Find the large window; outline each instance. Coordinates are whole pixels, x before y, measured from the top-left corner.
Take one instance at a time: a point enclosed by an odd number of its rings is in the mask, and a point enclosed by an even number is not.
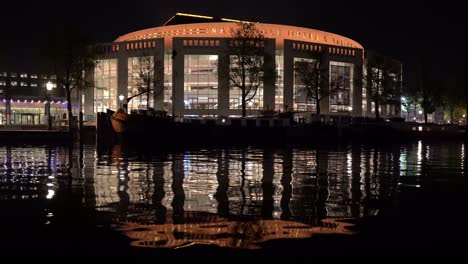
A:
[[[367,106],[367,69],[367,65],[364,65],[363,68],[363,77],[362,82],[363,80],[362,87],[362,114],[363,116],[367,116],[368,115]]]
[[[164,110],[172,114],[172,85],[173,79],[172,73],[173,75],[172,68],[172,64],[173,62],[171,57],[172,51],[170,50],[165,54],[164,59]]]
[[[129,101],[127,106],[129,111],[136,109],[147,109],[150,107],[154,106],[154,87],[150,87],[149,100],[147,100],[147,93],[140,94],[144,91],[148,89],[146,86],[146,82],[154,83],[154,77],[155,79],[154,70],[154,57],[149,56],[145,57],[132,57],[128,58],[128,99],[135,95],[139,95],[134,97]]]
[[[108,109],[116,110],[117,108],[117,59],[111,59],[107,60],[97,60],[94,70],[94,112],[104,112]]]
[[[283,111],[284,98],[284,55],[283,50],[279,50],[276,54],[276,71],[277,77],[275,85],[275,111]],[[284,109],[286,111],[289,109]]]
[[[332,61],[330,64],[329,80],[330,84],[330,112],[351,112],[353,107],[352,102],[353,80],[353,69],[354,65],[349,63],[337,62]]]
[[[218,109],[218,73],[217,69],[218,55],[184,55],[184,99],[185,109]]]
[[[252,110],[263,110],[263,83],[258,83],[259,78],[256,77],[260,75],[256,75],[254,72],[252,79],[248,77],[251,72],[248,67],[255,66],[253,67],[258,67],[258,64],[252,63],[253,64],[246,63],[246,76],[245,81],[246,93],[246,107],[247,111]],[[229,101],[230,105],[230,109],[242,109],[242,89],[237,84],[237,86],[233,84],[232,79],[230,83]],[[238,72],[241,72],[234,67],[240,66],[240,62],[231,61],[231,71]],[[241,79],[240,74],[231,74],[231,78],[236,78],[238,83],[241,84]],[[230,60],[234,60],[237,58],[235,56],[231,56]],[[251,83],[251,81],[258,82],[256,83]]]
[[[316,104],[315,100],[311,98],[309,94],[306,86],[303,80],[305,76],[301,76],[301,72],[294,71],[294,76],[293,99],[293,111],[311,111],[316,112]],[[299,67],[304,68],[312,70],[315,64],[313,59],[294,58],[294,69]]]

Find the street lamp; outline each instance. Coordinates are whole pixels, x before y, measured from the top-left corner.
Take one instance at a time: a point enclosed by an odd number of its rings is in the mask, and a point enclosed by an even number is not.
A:
[[[124,99],[124,95],[122,94],[121,94],[118,96],[120,104],[120,107],[123,111],[122,104],[122,103]]]
[[[48,125],[48,130],[50,130],[52,129],[52,125],[50,103],[50,98],[53,87],[54,86],[52,82],[50,81],[49,80],[46,84],[46,96],[47,98],[46,109]]]

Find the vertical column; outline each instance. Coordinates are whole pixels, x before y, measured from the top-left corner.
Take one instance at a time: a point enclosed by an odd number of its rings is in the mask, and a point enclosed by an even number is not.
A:
[[[293,96],[294,74],[294,60],[292,47],[292,43],[285,39],[284,46],[284,79],[283,96],[284,100],[283,111],[286,112],[293,110]]]
[[[117,101],[117,108],[119,107],[120,103],[118,98],[121,93],[124,97],[123,103],[127,103],[128,91],[128,55],[127,55],[123,44],[119,44],[121,45],[119,48],[117,59],[118,59],[117,64],[117,84],[118,82],[115,98],[112,99]]]
[[[228,72],[229,64],[229,58],[224,52],[220,52],[218,59],[218,110],[219,116],[229,116],[229,88],[230,90],[229,83],[229,79],[227,75],[222,73]],[[220,40],[221,45],[220,50],[222,51],[227,50],[228,41],[224,40]]]
[[[363,57],[362,50],[356,50],[354,61],[354,75],[353,79],[354,83],[353,91],[352,112],[352,116],[363,116],[362,109],[362,98],[363,68]]]
[[[11,124],[11,100],[9,99],[7,99],[5,103],[5,108],[6,120],[6,124]]]
[[[44,110],[45,114],[45,117],[44,115],[45,119],[44,121],[47,125],[49,130],[51,126],[50,121],[51,121],[50,110],[50,102],[48,98],[48,100],[44,105],[45,111]]]
[[[164,39],[156,39],[156,47],[154,51],[154,71],[155,81],[154,104],[154,109],[160,111],[164,110],[164,81],[165,77],[164,72]]]
[[[275,55],[276,47],[274,39],[265,39],[265,52],[266,54],[264,58],[264,63],[266,71],[264,76],[266,77],[264,83],[264,103],[263,110],[275,110],[275,84],[276,80],[275,75]]]
[[[322,63],[320,66],[322,69],[321,73],[323,71],[328,78],[322,78],[323,84],[322,88],[323,87],[329,91],[330,91],[330,86],[329,82],[330,76],[330,57],[329,48],[325,46],[322,46],[321,49],[323,49],[323,53],[324,58]],[[329,115],[330,111],[330,96],[326,96],[325,98],[320,101],[321,114]]]
[[[182,39],[177,38],[173,38],[173,51],[175,51],[175,56],[173,56],[172,64],[173,68],[173,92],[172,96],[173,100],[174,113],[175,117],[183,117],[184,113],[184,58],[183,45]]]
[[[92,86],[84,90],[84,120],[88,121],[92,121],[95,120],[94,105],[94,68],[90,67],[85,70],[85,77],[86,83],[90,83],[91,85]]]

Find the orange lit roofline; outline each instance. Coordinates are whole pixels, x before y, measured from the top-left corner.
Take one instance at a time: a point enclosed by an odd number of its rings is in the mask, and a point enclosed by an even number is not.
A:
[[[209,16],[198,15],[194,14],[182,13],[176,13],[176,15],[184,16],[193,17],[200,18],[213,19],[213,17]]]
[[[173,16],[162,25],[165,26],[177,16],[194,17],[198,18],[213,19],[213,17],[200,15],[185,13],[177,13]]]
[[[222,21],[230,22],[241,23],[258,23],[260,22],[245,21],[233,19],[225,18],[221,18]]]
[[[214,19],[214,17],[208,16],[199,15],[195,14],[183,13],[175,13],[177,14],[173,16],[162,25],[165,26],[172,20],[177,16],[193,17],[197,18]],[[221,21],[231,22],[240,23],[260,23],[258,22],[246,21],[234,19],[225,18],[221,18]]]

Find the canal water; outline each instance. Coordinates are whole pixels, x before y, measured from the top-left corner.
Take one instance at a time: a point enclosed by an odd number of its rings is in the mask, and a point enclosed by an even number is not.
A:
[[[380,146],[359,144],[282,148],[231,148],[136,152],[123,149],[118,145],[107,150],[88,145],[82,146],[45,145],[41,146],[0,146],[0,253],[34,252],[39,259],[58,254],[119,256],[216,254],[247,255],[264,253],[306,255],[322,255],[345,250],[355,252],[372,248],[379,252],[388,252],[390,248],[411,249],[432,247],[452,253],[466,241],[464,231],[464,182],[467,163],[466,146],[461,142],[449,142],[441,143],[417,141],[411,143]]]

